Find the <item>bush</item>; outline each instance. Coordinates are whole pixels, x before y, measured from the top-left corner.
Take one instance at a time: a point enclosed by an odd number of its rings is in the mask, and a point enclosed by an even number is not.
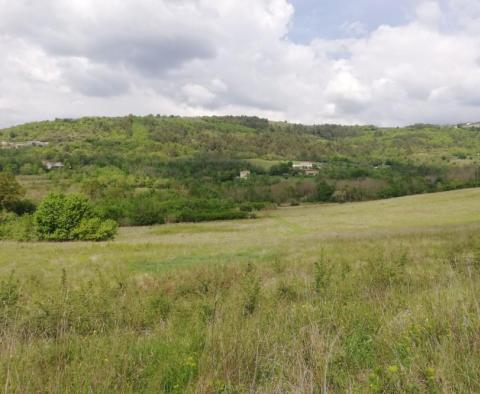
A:
[[[13,174],[6,172],[0,172],[0,209],[4,208],[8,209],[8,205],[13,204],[19,200],[25,195],[25,191],[15,178]]]
[[[326,182],[324,181],[320,181],[316,186],[316,200],[322,202],[327,202],[331,201],[333,193],[335,192],[335,187],[332,186]]]
[[[87,219],[83,219],[73,233],[75,239],[86,241],[104,241],[113,238],[116,233],[118,226],[116,222],[112,220],[107,220],[103,221],[99,218],[91,218]]]
[[[275,176],[280,176],[288,174],[290,174],[292,171],[293,162],[289,162],[287,163],[282,163],[274,165],[270,168],[269,173],[270,175]]]
[[[113,238],[117,227],[110,220],[104,222],[93,214],[93,210],[88,200],[83,196],[74,194],[68,195],[57,193],[52,193],[44,199],[38,208],[34,216],[36,231],[40,239],[45,240],[65,241],[72,240],[103,240]]]
[[[18,200],[8,204],[6,204],[5,208],[9,211],[10,211],[18,215],[32,214],[36,211],[36,206],[32,201],[28,200],[24,199],[26,200]]]
[[[35,222],[38,235],[40,239],[51,240],[70,240],[74,239],[74,231],[80,224],[82,220],[93,216],[91,208],[86,198],[79,195],[71,195],[67,196],[59,193],[53,193],[46,197],[39,207],[35,215]]]
[[[227,220],[244,219],[251,216],[250,211],[264,206],[264,203],[258,204],[253,203],[248,209],[239,209],[231,201],[205,198],[187,198],[180,196],[169,197],[167,200],[160,194],[153,192],[148,192],[136,195],[121,199],[111,199],[98,202],[95,209],[99,216],[105,219],[111,219],[119,221],[123,225],[143,226],[148,225],[181,222],[195,222],[219,220]]]
[[[165,223],[165,217],[167,213],[160,198],[154,194],[146,193],[145,194],[133,197],[128,202],[127,207],[128,211],[127,215],[131,224],[143,226],[157,224],[161,224]]]
[[[4,239],[20,241],[30,241],[35,239],[35,235],[33,221],[33,215],[27,214],[22,216],[18,216],[12,213],[1,215],[0,220],[0,239]]]

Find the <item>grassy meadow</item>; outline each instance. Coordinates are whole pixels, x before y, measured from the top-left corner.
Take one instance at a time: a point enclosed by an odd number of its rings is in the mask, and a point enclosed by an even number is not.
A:
[[[66,393],[128,393],[132,392],[213,393],[426,392],[480,392],[480,208],[480,188],[352,204],[305,205],[265,212],[256,220],[177,224],[148,227],[122,228],[115,241],[103,243],[32,243],[0,242],[0,387],[6,393],[43,392]]]

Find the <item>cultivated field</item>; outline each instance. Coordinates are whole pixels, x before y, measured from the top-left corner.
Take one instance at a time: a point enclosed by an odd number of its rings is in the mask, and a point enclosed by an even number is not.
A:
[[[480,384],[480,224],[480,189],[466,190],[355,204],[301,206],[270,211],[257,220],[123,228],[113,243],[26,243],[0,242],[0,383],[5,392],[296,392],[480,392]]]

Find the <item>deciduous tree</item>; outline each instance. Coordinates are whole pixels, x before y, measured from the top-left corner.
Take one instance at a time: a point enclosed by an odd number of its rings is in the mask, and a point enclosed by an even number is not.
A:
[[[25,190],[18,182],[13,174],[6,172],[0,172],[0,209],[6,209],[20,200],[25,194]]]

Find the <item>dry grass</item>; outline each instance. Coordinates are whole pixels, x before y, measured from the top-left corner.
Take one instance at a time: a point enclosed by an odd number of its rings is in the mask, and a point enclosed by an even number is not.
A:
[[[72,186],[68,180],[58,181],[53,177],[51,178],[47,175],[23,175],[16,178],[26,191],[26,198],[38,203],[50,193],[54,190],[65,192],[78,192],[78,186]]]
[[[474,189],[356,204],[312,206],[278,209],[256,220],[121,229],[117,241],[105,243],[0,243],[0,352],[0,381],[7,392],[326,392],[480,392],[480,307],[478,302],[480,277],[478,230],[480,190]]]

